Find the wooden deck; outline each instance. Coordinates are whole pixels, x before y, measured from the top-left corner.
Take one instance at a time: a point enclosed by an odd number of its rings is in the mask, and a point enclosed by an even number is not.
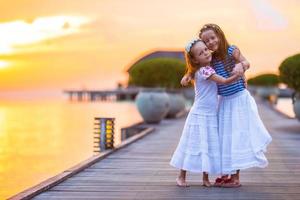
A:
[[[259,109],[262,118],[273,138],[273,143],[269,146],[267,156],[270,163],[268,167],[264,169],[255,168],[241,171],[241,179],[243,186],[239,188],[205,188],[201,186],[201,174],[191,173],[188,174],[188,181],[192,186],[188,188],[180,188],[175,185],[175,181],[178,171],[169,165],[170,158],[178,142],[184,124],[185,118],[170,120],[165,120],[156,127],[156,131],[147,135],[142,139],[110,155],[86,169],[47,191],[35,197],[36,200],[53,199],[103,199],[107,200],[114,199],[169,199],[209,199],[213,200],[220,199],[247,199],[251,200],[260,199],[264,200],[271,199],[300,199],[300,123],[295,119],[289,119],[271,110],[267,104],[259,103]]]

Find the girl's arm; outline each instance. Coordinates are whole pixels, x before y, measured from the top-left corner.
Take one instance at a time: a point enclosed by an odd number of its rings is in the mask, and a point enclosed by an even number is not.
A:
[[[181,82],[181,85],[185,86],[189,85],[188,84],[192,79],[191,75],[188,73],[186,74],[185,74],[183,78],[182,77],[180,84]]]
[[[241,75],[235,74],[234,74],[228,78],[225,78],[221,76],[216,74],[212,74],[208,79],[214,81],[219,84],[229,84],[237,80],[240,76]]]
[[[234,68],[232,73],[235,74],[243,75],[242,76],[243,80],[244,79],[245,86],[247,89],[247,83],[246,79],[245,74],[244,74],[246,70],[250,68],[250,64],[242,54],[238,48],[236,47],[233,52],[233,56],[237,63]]]
[[[233,73],[243,73],[248,69],[250,68],[250,64],[242,54],[238,48],[236,48],[233,50],[233,54],[232,54],[237,63],[234,68]]]

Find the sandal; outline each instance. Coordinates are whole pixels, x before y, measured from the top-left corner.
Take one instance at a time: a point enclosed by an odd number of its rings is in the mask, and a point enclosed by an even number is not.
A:
[[[224,182],[221,187],[228,188],[236,188],[241,186],[240,182],[239,181],[235,181],[231,178],[230,178],[226,180],[224,180]]]
[[[224,183],[226,179],[222,178],[216,178],[214,185],[214,187],[222,187],[222,186]]]

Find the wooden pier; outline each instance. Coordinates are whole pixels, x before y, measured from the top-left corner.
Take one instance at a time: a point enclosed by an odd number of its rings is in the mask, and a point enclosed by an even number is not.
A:
[[[134,100],[140,90],[139,88],[129,88],[125,89],[121,88],[123,89],[107,90],[64,90],[63,93],[67,94],[70,101],[115,101],[130,100]]]
[[[178,171],[169,165],[170,158],[177,145],[185,121],[185,117],[173,120],[164,120],[158,125],[154,125],[155,131],[147,135],[142,139],[111,154],[87,167],[82,171],[72,176],[60,183],[36,196],[32,199],[38,200],[61,199],[103,199],[107,200],[114,199],[130,200],[135,199],[139,200],[144,199],[166,200],[181,199],[189,200],[194,199],[216,200],[217,199],[227,200],[231,199],[256,200],[279,200],[300,199],[300,121],[288,118],[276,112],[266,103],[259,102],[259,111],[264,122],[273,137],[273,141],[268,148],[267,157],[269,161],[269,166],[264,169],[254,168],[241,171],[241,182],[243,186],[239,188],[206,188],[201,186],[202,174],[192,173],[188,173],[187,179],[191,186],[187,188],[180,188],[175,185],[175,181]],[[16,196],[11,199],[21,199]],[[215,177],[211,177],[212,182]]]

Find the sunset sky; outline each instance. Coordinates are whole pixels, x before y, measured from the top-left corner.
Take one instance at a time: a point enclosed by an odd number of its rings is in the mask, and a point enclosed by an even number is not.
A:
[[[187,41],[197,36],[198,30],[203,24],[212,22],[219,24],[225,33],[229,42],[238,46],[244,55],[251,62],[251,69],[247,73],[248,77],[265,72],[272,72],[277,73],[278,66],[284,58],[300,52],[300,1],[296,0],[283,1],[279,0],[222,0],[218,1],[206,0],[188,0],[182,1],[168,0],[30,0],[0,0],[1,4],[0,21],[0,89],[1,93],[45,92],[59,92],[63,89],[76,88],[99,89],[114,88],[117,82],[126,80],[125,70],[131,62],[146,52],[157,49],[183,49]]]

